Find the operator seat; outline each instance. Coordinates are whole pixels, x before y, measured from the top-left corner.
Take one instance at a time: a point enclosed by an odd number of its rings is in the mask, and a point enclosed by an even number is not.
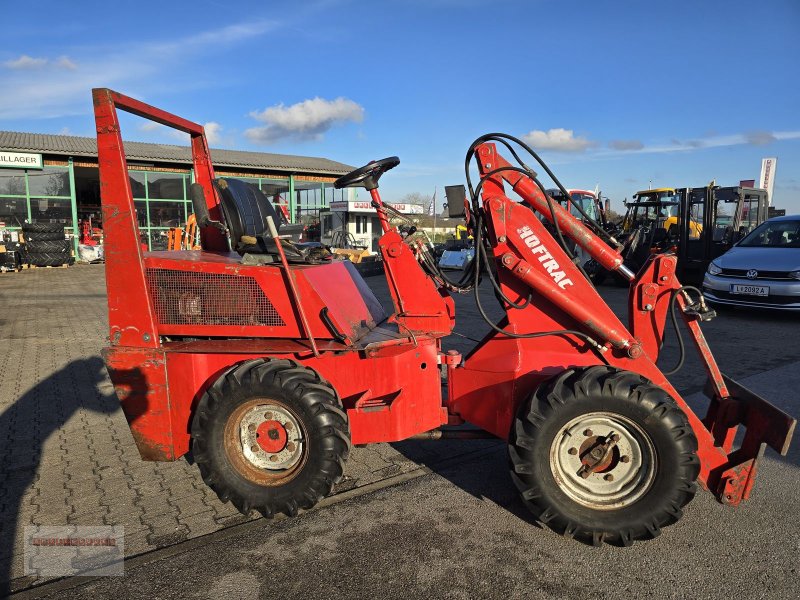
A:
[[[217,178],[215,184],[220,200],[220,206],[233,248],[241,254],[277,254],[277,248],[267,226],[267,218],[271,216],[280,235],[291,235],[297,241],[304,230],[302,224],[283,223],[280,216],[266,195],[254,186],[239,179],[231,178]],[[326,250],[318,243],[289,243],[284,241],[283,245],[286,256],[292,262],[318,262],[326,259]]]
[[[221,209],[233,243],[238,243],[242,236],[256,237],[264,234],[269,235],[266,221],[267,217],[272,217],[276,227],[280,231],[281,221],[273,205],[263,193],[252,185],[241,180],[230,178],[217,178],[215,183],[220,199]]]

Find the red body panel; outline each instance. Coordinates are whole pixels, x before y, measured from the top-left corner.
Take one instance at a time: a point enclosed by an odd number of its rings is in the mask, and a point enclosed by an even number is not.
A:
[[[339,348],[340,352],[324,352],[318,359],[309,353],[300,358],[295,354],[282,354],[276,350],[254,353],[179,352],[162,349],[142,349],[119,347],[109,349],[105,356],[109,371],[142,457],[151,460],[174,460],[189,451],[191,418],[194,408],[204,392],[223,373],[236,364],[266,356],[291,359],[313,368],[336,389],[348,414],[354,444],[396,441],[436,428],[448,422],[447,409],[442,405],[437,342],[434,338],[418,338],[416,347],[408,344],[378,343],[356,351]]]

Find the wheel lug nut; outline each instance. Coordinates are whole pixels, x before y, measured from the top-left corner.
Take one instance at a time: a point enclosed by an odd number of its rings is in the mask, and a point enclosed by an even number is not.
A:
[[[614,434],[611,436],[611,440],[615,442],[617,442],[620,440],[620,436],[618,434]]]
[[[579,452],[578,451],[576,448],[572,447],[573,448],[569,448],[568,453],[571,455],[575,455]]]
[[[629,463],[630,461],[630,457],[627,455],[625,455],[619,458],[622,463]]]
[[[593,435],[593,431],[591,429],[587,429],[583,432],[584,436],[589,437]]]
[[[296,448],[296,446],[294,442],[289,442],[286,447],[289,452],[294,452]]]
[[[609,473],[604,476],[604,480],[610,482],[614,480],[614,476],[610,473]]]
[[[256,430],[256,425],[252,423],[248,426],[248,430],[251,432],[257,431]]]
[[[250,448],[253,453],[255,453],[259,452],[259,446],[257,445],[252,445],[251,448]]]
[[[293,429],[293,426],[291,422],[287,421],[283,426],[288,431]]]
[[[268,411],[264,413],[264,419],[269,420],[271,420],[273,417],[273,413]]]
[[[280,458],[276,455],[271,455],[269,458],[270,461],[273,462],[277,462],[279,459]]]

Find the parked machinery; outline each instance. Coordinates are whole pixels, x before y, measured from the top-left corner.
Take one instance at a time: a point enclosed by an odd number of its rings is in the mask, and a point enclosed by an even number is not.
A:
[[[765,190],[742,187],[719,187],[712,182],[709,186],[698,188],[666,188],[637,192],[632,202],[626,204],[626,212],[617,235],[625,265],[634,272],[646,264],[652,254],[668,251],[674,252],[678,260],[678,275],[682,280],[696,284],[700,282],[710,262],[728,250],[735,243],[768,217],[768,198]],[[590,261],[586,268],[595,283],[603,283],[610,271],[598,268],[596,261]]]
[[[106,245],[110,343],[103,356],[143,459],[174,460],[191,450],[205,482],[243,512],[294,514],[317,503],[341,477],[352,444],[398,441],[416,436],[438,437],[441,428],[468,422],[508,442],[512,478],[535,517],[557,531],[590,543],[627,544],[659,535],[661,528],[677,521],[700,484],[723,503],[737,505],[749,495],[765,445],[786,454],[796,421],[721,374],[702,335],[699,322],[711,315],[693,288],[682,287],[675,274],[675,256],[654,254],[637,276],[624,267],[620,254],[546,195],[536,175],[523,163],[509,164],[497,150],[517,144],[549,170],[523,142],[500,134],[483,135],[470,146],[465,164],[479,167],[477,185],[467,168],[468,199],[462,211],[450,204],[451,214],[468,215],[477,255],[471,274],[451,282],[414,235],[404,239],[390,224],[377,186],[382,175],[400,162],[396,157],[373,162],[338,179],[336,187],[363,186],[370,193],[383,233],[379,246],[395,310],[389,317],[351,265],[340,261],[315,263],[282,240],[270,202],[260,193],[215,178],[203,127],[104,88],[94,93]],[[191,190],[203,251],[142,252],[117,113],[118,108],[190,134],[196,183]],[[709,377],[710,407],[705,419],[698,418],[656,364],[670,306],[684,318]],[[551,216],[558,235],[576,242],[604,267],[631,279],[629,328],[623,325],[532,211]],[[472,292],[491,330],[467,357],[442,347],[456,320],[452,292]],[[477,290],[481,279],[494,288],[507,314],[498,324],[487,318]],[[264,250],[262,261],[243,263],[241,237],[254,238]],[[525,201],[517,204],[506,195],[507,184]],[[440,366],[447,378],[443,395]]]

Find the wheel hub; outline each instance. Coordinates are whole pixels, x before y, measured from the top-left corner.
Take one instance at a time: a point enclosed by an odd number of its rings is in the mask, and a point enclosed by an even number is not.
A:
[[[276,404],[264,403],[253,406],[242,415],[239,424],[239,434],[242,453],[245,459],[255,467],[272,471],[289,469],[295,466],[302,457],[305,442],[302,438],[302,430],[298,421],[289,410]]]
[[[283,425],[277,420],[263,421],[256,429],[256,440],[261,449],[266,452],[274,454],[283,450],[287,443],[287,432]]]
[[[614,413],[599,412],[582,415],[567,423],[551,446],[550,459],[551,470],[562,491],[576,502],[595,509],[608,510],[624,507],[638,500],[650,488],[656,472],[656,456],[652,442],[640,427],[630,419]]]

